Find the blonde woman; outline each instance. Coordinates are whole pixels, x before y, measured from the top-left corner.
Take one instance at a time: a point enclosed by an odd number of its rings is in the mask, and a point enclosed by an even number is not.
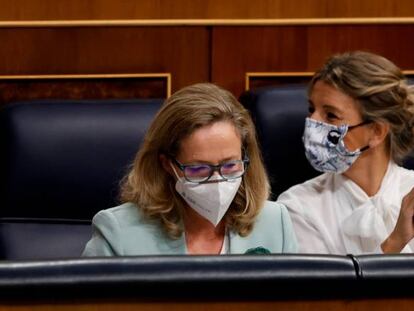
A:
[[[93,219],[93,234],[82,255],[89,256],[151,255],[174,254],[227,254],[296,252],[296,242],[287,210],[280,204],[267,201],[269,186],[256,139],[255,129],[248,113],[230,93],[212,84],[197,84],[185,88],[172,95],[164,104],[151,124],[131,169],[122,186],[123,205],[99,212]]]
[[[288,206],[298,239],[300,252],[337,254],[386,253],[414,252],[414,221],[414,172],[400,167],[401,161],[414,148],[414,99],[413,90],[407,85],[404,75],[393,63],[381,56],[365,52],[353,52],[334,56],[314,75],[309,88],[309,116],[306,120],[303,138],[307,158],[314,168],[325,173],[315,178],[291,188],[279,196],[278,201]]]

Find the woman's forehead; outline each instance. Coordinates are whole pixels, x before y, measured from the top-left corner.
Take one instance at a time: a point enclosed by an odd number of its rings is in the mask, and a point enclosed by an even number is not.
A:
[[[327,108],[331,108],[339,111],[345,113],[350,112],[359,113],[359,105],[357,101],[353,98],[340,90],[329,84],[323,81],[319,81],[315,83],[309,98],[310,103],[316,107]]]
[[[181,141],[179,153],[180,157],[188,161],[193,160],[202,160],[209,161],[221,158],[225,158],[237,156],[240,156],[241,150],[241,138],[233,124],[227,121],[221,121],[199,128]]]

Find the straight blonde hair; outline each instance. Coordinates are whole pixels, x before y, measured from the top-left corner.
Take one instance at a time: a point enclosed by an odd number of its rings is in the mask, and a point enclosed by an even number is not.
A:
[[[142,145],[136,156],[132,168],[123,181],[121,188],[121,201],[135,203],[145,217],[159,221],[167,234],[172,238],[179,238],[183,232],[182,218],[185,211],[186,204],[175,190],[176,179],[164,170],[160,160],[161,154],[176,156],[180,149],[180,142],[199,128],[221,121],[225,121],[233,124],[241,140],[243,150],[249,157],[250,161],[249,166],[244,175],[242,183],[224,218],[227,228],[243,236],[247,236],[252,230],[256,217],[269,195],[269,183],[257,141],[255,128],[249,113],[236,99],[231,93],[215,85],[207,83],[202,83],[186,87],[173,94],[163,105],[150,126],[147,132]]]

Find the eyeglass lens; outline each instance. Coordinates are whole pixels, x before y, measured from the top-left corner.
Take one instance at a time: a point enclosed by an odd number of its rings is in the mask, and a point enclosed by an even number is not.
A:
[[[192,165],[190,166],[186,166],[184,170],[184,175],[185,173],[186,178],[192,181],[200,181],[205,180],[212,175],[213,171],[218,169],[208,165]],[[219,168],[220,175],[225,178],[228,179],[240,177],[244,172],[244,163],[241,159],[236,161],[233,161],[222,164]]]

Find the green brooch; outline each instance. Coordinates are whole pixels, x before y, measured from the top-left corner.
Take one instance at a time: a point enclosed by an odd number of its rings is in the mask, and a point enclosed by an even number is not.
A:
[[[257,247],[255,248],[251,248],[246,251],[245,254],[253,255],[257,254],[261,255],[266,254],[271,254],[271,252],[267,249],[263,247]]]

